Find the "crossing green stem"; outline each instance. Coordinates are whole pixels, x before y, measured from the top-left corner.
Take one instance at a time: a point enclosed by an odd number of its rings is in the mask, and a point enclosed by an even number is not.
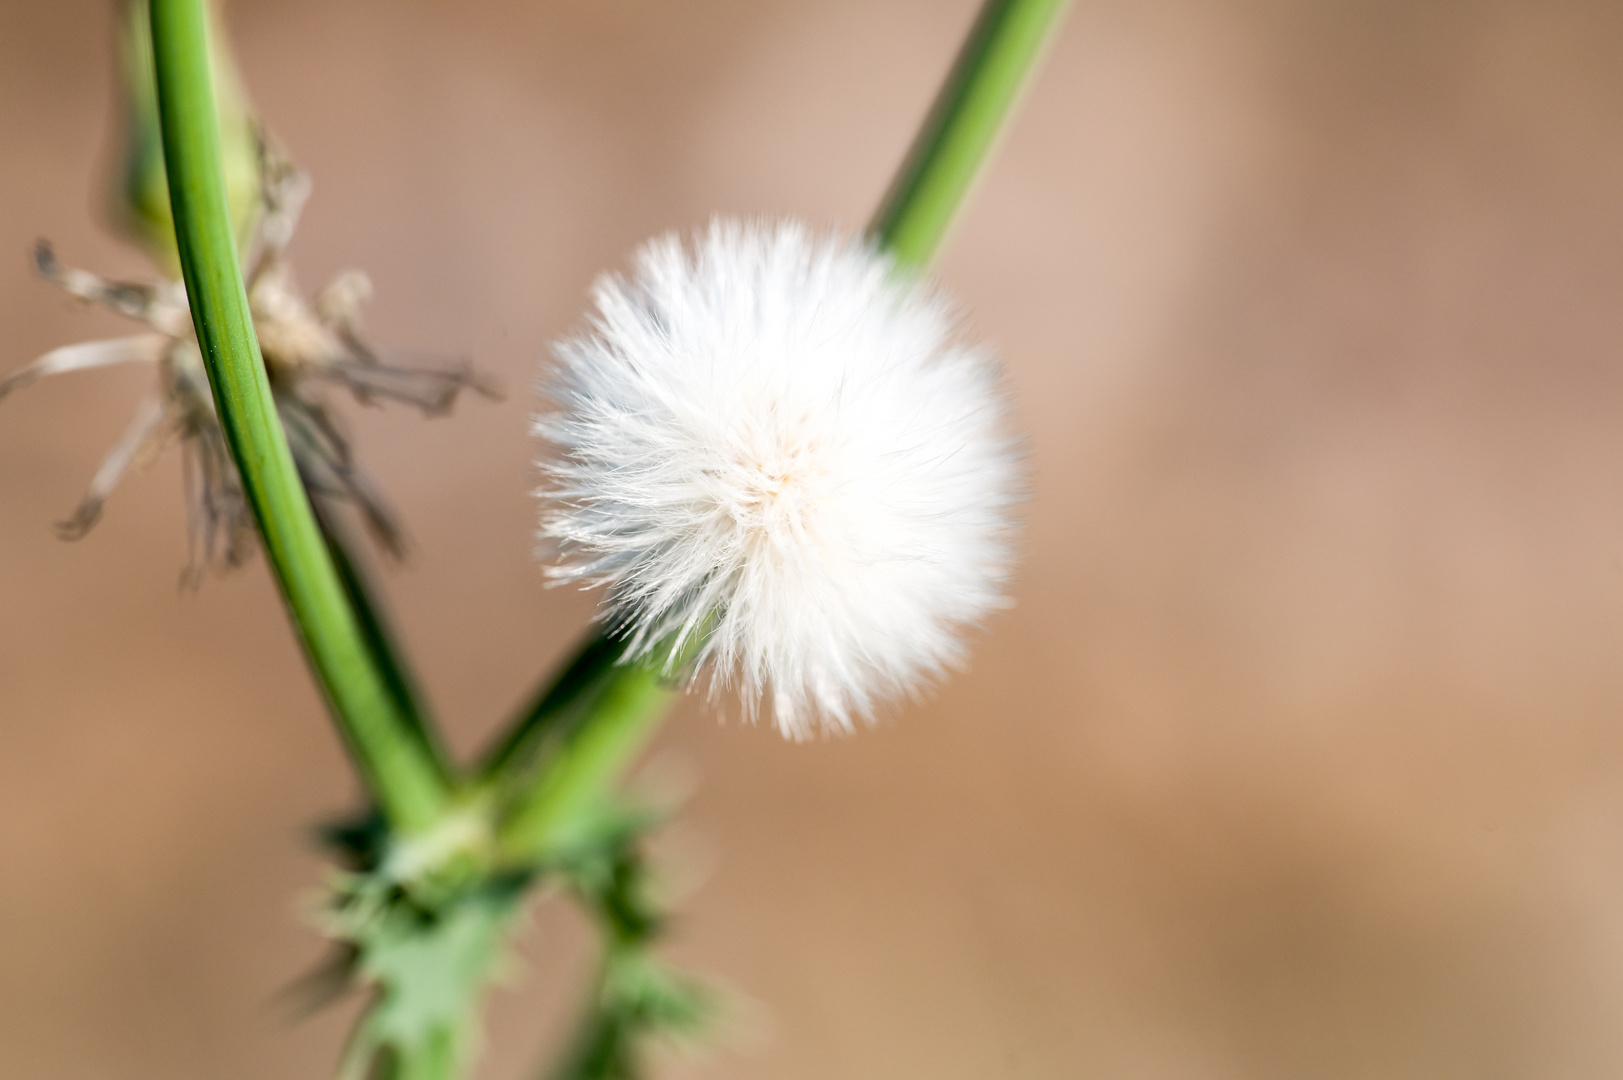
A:
[[[420,739],[374,654],[317,525],[281,427],[255,335],[227,205],[207,44],[205,0],[151,0],[152,35],[163,146],[180,258],[197,335],[221,423],[257,521],[264,548],[302,646],[367,787],[391,825],[408,833],[425,829],[438,818],[450,795],[444,769]]]

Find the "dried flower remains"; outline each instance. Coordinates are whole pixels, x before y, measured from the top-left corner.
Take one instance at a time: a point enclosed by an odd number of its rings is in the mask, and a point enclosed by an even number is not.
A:
[[[262,210],[255,227],[245,275],[254,322],[269,379],[294,458],[307,489],[316,497],[344,501],[357,509],[380,548],[394,557],[403,553],[402,533],[382,496],[356,464],[347,440],[319,393],[319,384],[339,385],[364,405],[387,399],[411,404],[429,416],[446,413],[464,389],[495,399],[500,392],[465,363],[437,366],[404,366],[387,362],[364,339],[359,313],[372,294],[369,280],[359,271],[343,272],[308,301],[297,292],[287,251],[311,185],[306,174],[268,152],[262,156]],[[0,381],[0,397],[47,376],[134,362],[156,364],[160,381],[103,461],[75,512],[58,527],[64,539],[81,538],[96,522],[108,497],[131,467],[151,461],[171,440],[181,443],[187,492],[190,556],[183,581],[195,585],[209,567],[228,568],[241,564],[253,550],[253,520],[218,420],[182,282],[135,283],[111,281],[87,271],[61,266],[49,244],[40,242],[34,256],[40,275],[73,295],[146,324],[145,334],[57,348]]]

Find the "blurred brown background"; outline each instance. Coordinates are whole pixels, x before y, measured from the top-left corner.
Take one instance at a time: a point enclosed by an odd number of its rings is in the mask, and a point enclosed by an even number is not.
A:
[[[1016,608],[987,628],[969,673],[858,737],[798,747],[686,706],[661,741],[698,779],[671,856],[698,885],[671,951],[748,993],[735,1049],[664,1065],[665,1076],[790,1080],[1600,1078],[1623,1073],[1623,8],[1611,1],[1081,0],[938,268],[1006,359],[1037,478]],[[237,0],[237,51],[262,112],[318,183],[295,251],[307,286],[359,265],[376,280],[375,338],[475,358],[510,387],[506,404],[467,403],[450,422],[349,408],[364,456],[410,522],[416,555],[389,583],[403,629],[460,748],[473,748],[583,625],[587,599],[544,589],[533,560],[528,386],[550,339],[578,324],[589,280],[649,234],[729,214],[787,214],[858,228],[876,201],[973,10],[971,0],[511,0]],[[91,537],[74,546],[52,538],[151,376],[127,370],[59,379],[5,401],[0,420],[0,1077],[266,1079],[325,1075],[350,1013],[289,1024],[272,999],[321,953],[299,910],[324,871],[303,830],[352,801],[352,786],[260,564],[187,595],[175,587],[185,555],[177,458],[126,482]],[[93,220],[108,143],[110,6],[101,0],[0,4],[0,368],[120,327],[32,279],[25,252],[45,234],[71,264],[144,272]],[[519,1080],[560,1030],[588,956],[577,924],[548,908],[525,940],[530,975],[496,1000],[484,1078]]]

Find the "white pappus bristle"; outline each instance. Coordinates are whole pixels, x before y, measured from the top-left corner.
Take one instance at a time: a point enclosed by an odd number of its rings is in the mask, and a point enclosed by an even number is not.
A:
[[[962,633],[1003,601],[1011,558],[1012,510],[1024,486],[995,362],[986,350],[959,342],[951,308],[924,284],[896,274],[889,260],[864,241],[817,235],[797,223],[747,224],[717,221],[688,248],[675,235],[652,240],[637,253],[631,278],[608,275],[597,281],[591,332],[561,342],[540,390],[554,407],[536,420],[536,432],[558,450],[544,466],[542,538],[557,557],[554,579],[606,586],[609,623],[630,635],[632,655],[643,655],[673,634],[705,635],[700,661],[711,666],[716,685],[735,685],[751,716],[765,698],[781,731],[799,739],[818,729],[848,730],[884,699],[914,692],[963,660]]]

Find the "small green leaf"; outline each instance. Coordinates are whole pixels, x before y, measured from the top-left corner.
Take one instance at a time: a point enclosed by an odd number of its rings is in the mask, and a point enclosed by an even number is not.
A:
[[[363,977],[377,984],[380,994],[370,1022],[384,1040],[402,1046],[416,1046],[429,1032],[460,1027],[473,1016],[482,993],[498,963],[512,918],[514,905],[507,899],[492,900],[482,895],[427,918],[401,905],[389,909],[362,941],[359,969]]]

